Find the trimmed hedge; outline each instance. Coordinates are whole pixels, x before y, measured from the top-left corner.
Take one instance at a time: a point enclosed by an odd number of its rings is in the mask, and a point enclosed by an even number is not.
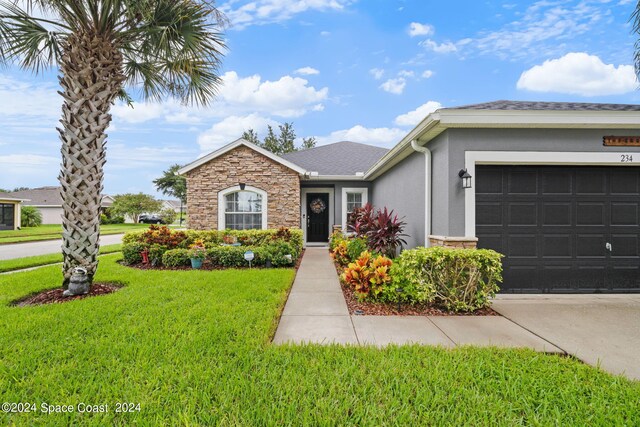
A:
[[[303,234],[301,229],[239,230],[232,230],[220,231],[213,230],[203,231],[190,230],[186,231],[174,231],[164,227],[157,227],[152,231],[136,231],[127,233],[123,238],[123,253],[126,264],[136,264],[142,262],[141,252],[146,249],[149,251],[149,260],[156,265],[162,264],[169,267],[189,265],[188,256],[188,250],[191,245],[198,240],[204,242],[207,253],[206,260],[210,262],[216,267],[243,267],[248,266],[248,262],[244,259],[244,253],[248,250],[252,250],[256,256],[251,265],[262,266],[269,260],[274,267],[284,267],[292,265],[300,257],[303,247]],[[224,236],[234,236],[241,246],[230,246],[222,245]],[[285,258],[285,254],[292,254],[292,263]]]
[[[492,250],[480,249],[461,249],[438,247],[418,248],[403,251],[394,261],[391,271],[393,279],[392,285],[385,288],[382,293],[382,299],[390,301],[402,300],[409,303],[434,302],[451,311],[470,311],[489,306],[489,299],[493,297],[499,289],[499,284],[502,280],[502,255]],[[397,288],[403,288],[403,293],[396,292]]]

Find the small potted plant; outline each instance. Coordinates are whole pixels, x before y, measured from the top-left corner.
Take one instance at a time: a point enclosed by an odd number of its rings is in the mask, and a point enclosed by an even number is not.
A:
[[[223,245],[228,246],[236,246],[237,244],[237,237],[229,234],[225,234],[222,239],[223,241]]]
[[[203,240],[198,240],[190,246],[189,255],[191,263],[192,269],[200,269],[206,256],[206,251]]]

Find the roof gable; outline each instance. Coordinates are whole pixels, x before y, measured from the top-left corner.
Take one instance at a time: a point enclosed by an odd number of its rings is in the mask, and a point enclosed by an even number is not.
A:
[[[259,153],[268,158],[302,175],[307,172],[305,169],[271,152],[248,141],[242,138],[241,138],[222,147],[221,148],[206,155],[183,167],[177,171],[177,174],[183,175],[234,149],[240,146],[244,146]]]

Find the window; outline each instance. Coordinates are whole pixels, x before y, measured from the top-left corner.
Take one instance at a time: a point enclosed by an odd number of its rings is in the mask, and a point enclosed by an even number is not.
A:
[[[240,190],[239,186],[230,188],[219,193],[219,229],[232,229],[236,230],[259,229],[266,229],[266,192],[252,187],[246,186],[244,190]]]
[[[362,193],[360,192],[355,193],[353,192],[347,192],[347,214],[350,214],[354,209],[359,208],[363,206],[362,201]]]
[[[368,203],[368,188],[342,188],[342,226],[343,232],[347,232],[347,223],[349,214],[355,209],[363,206]]]
[[[0,204],[0,230],[13,229],[14,227],[14,216],[15,204]]]

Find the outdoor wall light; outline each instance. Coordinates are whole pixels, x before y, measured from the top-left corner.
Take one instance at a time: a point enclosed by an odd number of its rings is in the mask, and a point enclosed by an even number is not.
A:
[[[471,182],[472,176],[468,173],[467,169],[461,169],[458,174],[459,176],[462,180],[462,187],[465,189],[471,188],[472,186]]]
[[[246,184],[244,182],[240,182],[239,185],[241,191],[244,191],[246,187]]]

